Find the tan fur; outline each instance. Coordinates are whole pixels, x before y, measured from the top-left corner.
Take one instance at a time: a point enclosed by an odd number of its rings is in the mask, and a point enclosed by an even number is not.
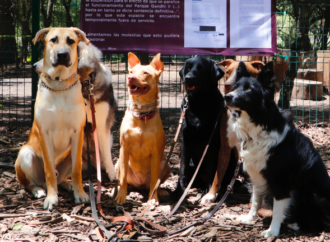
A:
[[[117,108],[117,103],[116,98],[113,92],[111,94],[112,86],[111,87],[112,76],[111,72],[102,62],[102,52],[92,44],[87,45],[83,42],[78,43],[78,57],[79,55],[78,73],[80,76],[80,81],[83,82],[90,79],[90,74],[95,71],[96,75],[93,83],[93,87],[95,106],[96,111],[95,116],[96,120],[98,137],[100,152],[100,156],[102,163],[102,168],[104,168],[108,174],[110,180],[113,181],[116,177],[111,155],[112,137],[111,129],[115,119],[115,111]],[[87,171],[87,135],[89,138],[89,146],[92,165],[96,167],[95,147],[94,138],[91,129],[86,128],[83,150],[83,169]],[[91,114],[89,97],[88,96],[89,92],[88,87],[85,86],[82,91],[83,92],[84,100],[87,105],[86,107],[88,122],[91,122]],[[41,74],[43,70],[43,59],[34,64],[35,71]],[[70,153],[66,158],[66,163],[71,164]],[[106,95],[107,99],[104,99],[104,94]]]
[[[120,141],[121,145],[119,161],[116,166],[116,169],[120,168],[120,188],[116,200],[120,204],[125,203],[127,191],[127,184],[131,184],[135,187],[149,188],[151,193],[157,181],[159,175],[165,163],[163,159],[163,153],[166,143],[166,139],[161,120],[158,107],[155,116],[147,121],[143,121],[136,118],[128,111],[126,111],[120,130]],[[134,95],[130,94],[130,100],[139,105],[146,105],[154,103],[158,98],[159,89],[158,84],[160,76],[164,69],[163,64],[160,59],[160,54],[156,55],[149,65],[141,65],[139,59],[133,53],[129,53],[128,57],[130,74],[129,77],[136,77],[139,87],[149,87],[149,92],[139,95]],[[155,193],[153,197],[149,193],[149,199],[152,199],[152,204],[158,204],[158,194],[163,196],[168,193],[163,189],[159,189]],[[163,183],[168,177],[170,170],[169,166],[167,165],[165,176],[161,179]],[[138,110],[141,112],[146,112],[150,110]],[[129,92],[131,93],[130,87]],[[129,85],[129,80],[127,84]]]
[[[62,92],[53,92],[41,86],[40,81],[39,84],[35,107],[34,122],[29,137],[28,141],[20,150],[15,165],[18,180],[24,187],[32,192],[35,197],[43,197],[45,194],[43,189],[47,189],[47,196],[44,203],[44,208],[51,210],[58,200],[57,195],[57,184],[67,183],[66,179],[70,176],[72,177],[72,187],[76,202],[84,202],[88,200],[88,195],[83,192],[81,174],[82,164],[81,157],[83,142],[83,128],[85,124],[85,107],[81,91],[81,84],[79,82],[69,90]],[[33,43],[42,40],[45,44],[43,70],[39,79],[52,89],[64,89],[75,83],[79,79],[79,75],[69,80],[66,80],[77,72],[78,63],[77,44],[82,40],[89,44],[89,41],[81,30],[74,28],[51,28],[41,30],[37,33]],[[71,63],[68,67],[62,65],[54,66],[54,57],[58,52],[63,50],[68,51]],[[70,151],[72,156],[72,166],[67,166],[62,159],[67,156]],[[49,40],[56,37],[58,39],[57,43],[53,43]],[[68,45],[67,38],[74,40],[74,43]],[[54,81],[54,77],[59,77],[58,81]]]
[[[225,94],[227,94],[231,89],[233,82],[234,81],[230,80],[233,74],[238,67],[239,63],[240,62],[231,59],[227,59],[218,63],[217,64],[221,66],[225,67],[225,81],[226,79],[225,87]],[[248,70],[251,74],[251,76],[256,78],[258,74],[261,70],[264,65],[264,63],[259,61],[253,61],[251,62],[244,62]]]

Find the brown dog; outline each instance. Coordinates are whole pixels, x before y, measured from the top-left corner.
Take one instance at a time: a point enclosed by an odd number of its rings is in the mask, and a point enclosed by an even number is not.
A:
[[[218,159],[219,161],[216,174],[211,188],[207,194],[202,198],[201,203],[206,204],[213,202],[216,198],[226,172],[228,165],[230,161],[230,157],[234,154],[236,161],[238,158],[238,152],[240,148],[240,141],[237,137],[236,132],[232,125],[232,118],[230,110],[225,110],[222,115],[220,127],[220,132],[221,146]],[[236,74],[239,62],[231,59],[227,59],[216,64],[225,68],[225,94],[229,93],[236,78]],[[265,63],[258,61],[253,61],[251,62],[245,62],[245,64],[252,77],[256,77],[261,70]],[[234,149],[233,154],[230,150]]]
[[[121,145],[119,161],[116,165],[116,170],[118,170],[118,163],[120,170],[119,176],[120,180],[120,188],[116,200],[120,204],[125,203],[127,191],[127,184],[135,186],[133,187],[150,189],[149,200],[152,199],[152,205],[158,205],[158,194],[162,196],[167,195],[166,191],[159,188],[154,194],[152,198],[150,196],[160,173],[164,166],[163,153],[166,143],[166,139],[161,120],[158,108],[158,95],[159,91],[158,84],[160,76],[164,69],[164,65],[160,59],[160,53],[155,56],[149,65],[141,65],[137,56],[132,53],[128,53],[129,73],[127,84],[130,95],[130,102],[122,122],[120,130],[120,141]],[[168,164],[166,170],[161,180],[162,183],[168,178],[170,170]]]
[[[219,65],[224,67],[225,69],[225,81],[226,79],[225,86],[225,94],[229,93],[231,90],[233,82],[234,81],[236,77],[236,73],[238,66],[239,62],[231,59],[227,59],[217,63]],[[260,72],[264,65],[264,63],[259,61],[253,61],[251,62],[245,62],[245,64],[248,70],[251,74],[251,77],[255,77],[256,78],[259,72]]]
[[[35,106],[34,122],[29,137],[28,141],[20,150],[15,165],[17,180],[37,198],[44,196],[47,188],[47,196],[44,202],[44,209],[52,210],[54,205],[58,204],[57,186],[58,184],[69,190],[73,190],[76,202],[84,202],[88,201],[88,196],[84,191],[82,185],[82,163],[83,129],[85,125],[86,114],[85,107],[81,90],[81,84],[77,73],[78,61],[77,44],[82,41],[89,45],[89,41],[83,32],[76,28],[47,28],[39,31],[33,41],[35,45],[41,39],[45,44],[43,70],[40,76]],[[63,159],[71,152],[72,164],[68,165]],[[67,182],[68,177],[72,177],[72,185]]]

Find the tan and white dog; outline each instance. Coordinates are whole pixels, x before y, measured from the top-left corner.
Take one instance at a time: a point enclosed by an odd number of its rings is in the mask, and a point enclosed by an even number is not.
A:
[[[39,31],[33,41],[34,45],[41,39],[45,44],[44,55],[43,71],[40,76],[35,106],[34,122],[29,137],[28,141],[20,150],[15,165],[17,179],[26,189],[30,190],[35,197],[39,198],[46,195],[44,190],[47,190],[47,194],[44,204],[44,209],[52,210],[54,205],[58,204],[57,185],[61,185],[65,188],[74,192],[75,202],[85,202],[89,200],[88,196],[84,191],[82,185],[82,163],[83,129],[85,125],[86,114],[85,105],[81,91],[81,84],[77,73],[78,63],[77,45],[80,41],[84,41],[88,45],[90,41],[86,37],[84,32],[76,28],[47,28]],[[63,158],[67,156],[71,150],[72,167],[67,165]],[[68,176],[72,178],[72,185],[67,182]]]
[[[116,177],[114,166],[112,160],[111,152],[113,137],[111,129],[115,120],[115,113],[117,109],[117,98],[113,90],[112,81],[112,74],[108,67],[102,63],[102,52],[92,44],[87,45],[83,42],[78,43],[78,73],[80,76],[80,81],[83,85],[82,92],[86,106],[87,119],[88,123],[84,130],[83,161],[83,169],[87,171],[87,135],[89,140],[89,146],[92,165],[96,167],[95,147],[92,126],[92,115],[90,107],[89,93],[89,81],[93,84],[93,88],[95,108],[95,115],[97,130],[98,140],[100,151],[100,156],[102,163],[102,167],[107,173],[110,180],[113,181]],[[43,58],[37,62],[33,64],[33,67],[38,74],[43,73]],[[71,158],[69,153],[67,159]]]
[[[165,182],[169,175],[170,171],[170,167],[165,161],[163,154],[166,143],[166,139],[158,107],[159,89],[158,85],[160,76],[164,69],[164,65],[160,58],[160,53],[155,56],[149,65],[141,65],[140,61],[137,56],[132,53],[128,53],[129,74],[127,80],[127,85],[130,96],[130,103],[121,124],[120,133],[120,142],[121,146],[119,160],[115,168],[119,169],[120,187],[116,199],[119,204],[126,203],[127,188],[128,184],[141,189],[149,189],[149,199],[152,205],[159,205],[158,195],[163,197],[169,195],[165,189],[158,188],[151,198],[152,191],[164,166],[166,165],[166,169],[164,174],[161,178],[161,183]]]

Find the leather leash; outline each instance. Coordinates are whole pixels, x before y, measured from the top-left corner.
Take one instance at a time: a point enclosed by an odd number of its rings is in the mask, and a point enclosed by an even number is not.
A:
[[[92,128],[94,137],[95,151],[96,158],[97,178],[97,204],[96,202],[99,211],[102,216],[105,217],[102,207],[101,202],[101,184],[102,180],[101,175],[101,164],[99,147],[97,131],[96,125],[95,112],[95,106],[94,97],[93,99],[94,94],[93,91],[94,87],[93,83],[95,79],[95,75],[91,75],[91,77],[89,80],[89,96],[90,106],[92,117]]]
[[[243,163],[243,159],[241,157],[237,162],[236,169],[235,167],[235,172],[232,178],[230,183],[227,187],[227,189],[225,193],[219,202],[213,210],[206,216],[200,219],[194,223],[183,228],[174,232],[167,234],[168,236],[176,234],[186,230],[187,229],[193,226],[202,224],[204,223],[212,217],[222,205],[225,201],[230,193],[232,193],[233,189],[233,186],[236,180],[242,163]]]
[[[212,139],[217,126],[222,114],[222,112],[219,112],[217,119],[211,134],[209,139],[202,156],[196,169],[194,174],[184,192],[179,200],[169,215],[165,216],[165,219],[168,220],[177,210],[178,209],[185,198],[195,179],[202,163],[209,147],[210,143]]]
[[[103,225],[99,219],[96,208],[94,191],[93,187],[94,185],[93,183],[92,166],[90,158],[89,143],[88,139],[88,135],[86,135],[87,141],[87,152],[88,168],[89,186],[90,200],[93,217],[94,217],[95,221],[99,227],[104,233],[107,238],[111,238],[112,236],[112,235]],[[86,116],[86,126],[87,124],[87,114]]]

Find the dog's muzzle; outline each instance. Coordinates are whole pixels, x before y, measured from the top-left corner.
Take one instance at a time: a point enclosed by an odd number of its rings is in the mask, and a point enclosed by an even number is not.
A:
[[[71,60],[70,55],[68,51],[59,51],[57,54],[57,62],[52,65],[55,67],[61,65],[63,65],[67,67],[71,66]]]

